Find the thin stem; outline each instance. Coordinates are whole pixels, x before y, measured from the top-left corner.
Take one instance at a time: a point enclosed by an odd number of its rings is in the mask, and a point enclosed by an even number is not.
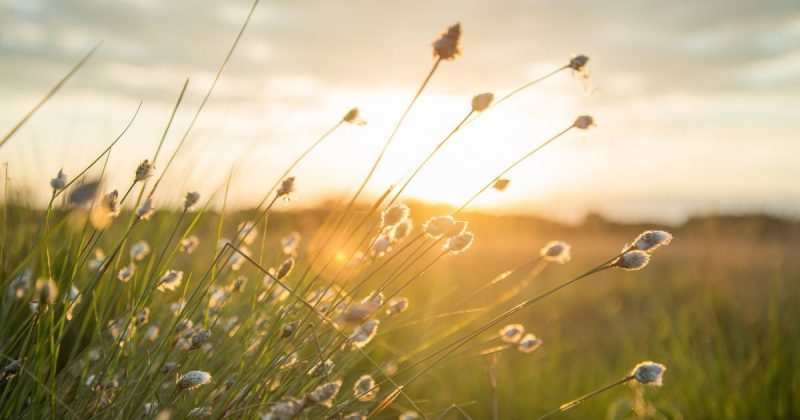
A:
[[[553,410],[537,418],[537,420],[544,419],[558,413],[566,411],[595,396],[622,384],[626,383],[634,378],[633,375],[629,375],[613,383],[603,387],[569,402],[561,405],[559,408]]]

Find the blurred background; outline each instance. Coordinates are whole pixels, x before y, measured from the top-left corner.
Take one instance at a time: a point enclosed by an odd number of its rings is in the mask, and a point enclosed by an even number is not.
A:
[[[295,171],[300,185],[299,205],[312,206],[345,192],[363,177],[399,114],[432,64],[430,43],[449,23],[462,22],[464,55],[441,66],[396,139],[368,191],[377,194],[409,170],[465,115],[472,95],[486,91],[501,95],[566,63],[574,53],[590,55],[588,81],[564,71],[514,98],[461,131],[409,188],[408,197],[452,203],[461,202],[519,154],[570,124],[578,114],[592,114],[599,124],[593,131],[569,135],[509,175],[513,182],[504,194],[485,194],[475,207],[516,214],[535,213],[566,221],[577,221],[590,211],[619,220],[681,222],[692,214],[758,212],[795,218],[800,210],[798,127],[800,119],[800,6],[796,1],[715,0],[700,2],[567,1],[319,2],[262,2],[190,139],[175,188],[192,188],[206,194],[220,185],[235,166],[237,179],[230,201],[245,206],[254,203],[289,161],[356,105],[369,124],[339,131]],[[83,55],[101,41],[97,55],[0,151],[14,184],[37,191],[62,167],[69,176],[82,168],[120,132],[142,99],[143,107],[132,128],[111,156],[112,183],[123,183],[159,139],[184,80],[191,77],[187,95],[166,147],[175,147],[249,9],[249,1],[75,1],[6,0],[0,3],[0,127],[10,127]],[[30,199],[39,205],[46,204],[47,193],[39,190]],[[155,197],[163,204],[173,197]]]

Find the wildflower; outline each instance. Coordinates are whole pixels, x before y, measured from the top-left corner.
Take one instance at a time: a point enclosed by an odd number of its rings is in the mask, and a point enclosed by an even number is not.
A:
[[[625,252],[615,261],[611,265],[630,271],[638,270],[646,266],[650,260],[650,256],[647,252],[636,250]]]
[[[242,242],[247,245],[251,245],[255,240],[257,238],[258,234],[255,223],[251,221],[247,221],[240,223],[237,227],[237,233],[235,242]]]
[[[188,345],[186,349],[188,351],[194,350],[200,348],[204,344],[205,344],[212,334],[210,330],[201,330],[195,332],[191,334],[188,340]]]
[[[485,110],[490,106],[492,102],[494,97],[493,93],[484,93],[473,96],[471,104],[473,112],[481,112]]]
[[[200,406],[194,408],[187,413],[187,417],[203,418],[211,416],[213,410],[211,406]]]
[[[440,36],[433,44],[434,56],[442,60],[452,60],[459,56],[462,52],[459,45],[459,42],[461,34],[461,28],[460,23],[456,23],[455,25],[451,26],[444,32]]]
[[[105,210],[107,215],[112,218],[117,217],[121,211],[121,207],[119,199],[119,194],[118,190],[114,190],[103,197],[102,204]]]
[[[293,256],[297,254],[296,253],[301,237],[298,232],[292,232],[281,239],[281,245],[283,248],[283,253],[287,255]]]
[[[405,311],[408,307],[409,303],[409,299],[404,297],[396,297],[391,299],[388,303],[388,308],[385,313],[390,316],[396,315]]]
[[[144,220],[149,220],[153,213],[154,209],[153,202],[151,198],[146,198],[142,204],[136,209],[135,213],[138,218]]]
[[[22,299],[28,292],[30,290],[32,277],[32,270],[29,268],[24,268],[18,275],[14,277],[9,286],[9,296],[18,299]]]
[[[413,221],[410,219],[406,219],[396,225],[395,227],[393,236],[395,241],[400,241],[409,236],[413,229]]]
[[[335,365],[331,360],[327,359],[328,360],[317,362],[307,373],[309,376],[316,377],[327,375],[332,371]]]
[[[174,290],[179,287],[182,281],[183,273],[182,271],[172,270],[168,270],[161,278],[156,286],[157,290],[162,291],[170,291]]]
[[[80,303],[82,299],[79,289],[73,285],[72,285],[66,297],[67,299],[67,307],[65,315],[68,321],[72,320],[73,318],[74,311]]]
[[[354,330],[348,338],[344,347],[351,349],[359,349],[365,346],[375,337],[380,321],[378,320],[370,320],[361,325]]]
[[[148,159],[145,159],[137,168],[135,174],[135,182],[139,182],[144,181],[149,178],[153,176],[155,168],[154,164],[150,163]]]
[[[543,341],[532,334],[528,333],[523,336],[520,340],[518,344],[518,349],[519,351],[527,354],[532,352],[542,345]]]
[[[157,340],[160,333],[160,330],[158,326],[154,325],[149,325],[151,326],[148,326],[144,333],[144,338],[149,341],[153,342]]]
[[[268,413],[262,416],[262,420],[290,420],[295,418],[302,412],[305,407],[305,402],[294,398],[290,398],[281,401],[275,404]]]
[[[38,298],[38,303],[51,304],[55,303],[58,293],[58,287],[55,281],[51,277],[46,279],[41,279],[37,280],[36,285],[36,291]]]
[[[500,338],[504,341],[508,343],[516,343],[521,340],[525,330],[521,324],[510,324],[503,327],[500,331]]]
[[[294,267],[295,263],[294,258],[288,258],[280,265],[276,272],[275,277],[277,280],[281,280],[285,278],[290,274]]]
[[[497,179],[493,185],[493,188],[501,192],[505,191],[510,183],[510,179]]]
[[[382,233],[372,244],[370,250],[370,254],[374,257],[380,257],[390,250],[392,239],[387,235]]]
[[[282,338],[287,338],[291,336],[296,330],[300,322],[296,321],[291,321],[293,322],[288,323],[283,327],[281,335]]]
[[[102,270],[106,262],[106,257],[103,250],[98,247],[95,251],[95,255],[94,259],[90,260],[88,263],[88,267],[90,271],[98,271]]]
[[[133,261],[140,261],[144,259],[150,252],[150,248],[148,242],[144,240],[140,240],[131,247],[130,252],[130,256]]]
[[[540,254],[545,261],[556,262],[563,265],[571,259],[570,247],[567,243],[559,241],[552,241],[548,243],[541,249]]]
[[[63,171],[63,169],[60,169],[56,177],[50,180],[50,184],[54,191],[55,192],[62,190],[65,188],[68,182],[66,174]]]
[[[365,402],[373,400],[376,396],[379,390],[372,376],[368,375],[361,375],[356,382],[353,389],[354,395],[359,401]]]
[[[465,232],[455,236],[451,237],[447,242],[443,248],[448,251],[449,254],[454,255],[461,253],[467,250],[471,245],[474,239],[474,234],[471,232]]]
[[[197,191],[192,191],[187,193],[185,197],[183,207],[184,205],[184,210],[189,210],[195,206],[199,201],[200,199],[200,195]]]
[[[661,246],[669,245],[673,237],[669,232],[658,230],[650,230],[644,232],[637,237],[632,246],[632,248],[642,251],[650,252]]]
[[[401,414],[398,418],[398,420],[414,420],[419,418],[419,414],[414,411],[409,410]]]
[[[191,371],[179,377],[177,381],[177,385],[182,389],[191,389],[196,388],[202,385],[210,383],[212,378],[208,372],[200,371]]]
[[[404,220],[409,216],[410,210],[406,205],[402,204],[395,204],[382,212],[381,217],[381,227],[392,227],[396,225]]]
[[[573,57],[570,61],[568,65],[573,71],[580,72],[584,71],[584,68],[589,61],[589,57],[585,55],[578,55]]]
[[[295,177],[289,177],[283,180],[281,185],[276,194],[278,198],[283,197],[286,202],[290,201],[290,196],[296,191],[295,186]]]
[[[467,222],[461,221],[456,221],[453,217],[448,215],[449,216],[440,216],[434,217],[428,220],[423,227],[425,232],[430,238],[435,239],[443,237],[452,237],[460,234],[467,228]]]
[[[321,405],[328,407],[332,405],[332,401],[338,393],[342,383],[341,379],[336,381],[322,384],[306,395],[306,399],[314,404]]]
[[[199,244],[199,239],[196,235],[192,235],[180,241],[180,252],[188,254],[192,254]]]
[[[367,122],[360,117],[360,111],[358,107],[354,107],[343,117],[342,121],[346,123],[358,125],[365,125]]]
[[[596,125],[594,120],[592,116],[586,115],[582,115],[577,118],[574,123],[573,126],[580,129],[585,130]]]
[[[666,369],[664,365],[650,361],[646,361],[636,365],[631,374],[632,378],[636,380],[639,383],[645,385],[649,385],[658,387],[663,385],[663,375]]]
[[[135,264],[132,263],[120,269],[117,275],[117,279],[122,282],[125,283],[129,282],[133,276],[135,272]]]
[[[4,368],[2,377],[4,380],[13,378],[21,371],[22,367],[22,360],[15,360],[7,364]]]

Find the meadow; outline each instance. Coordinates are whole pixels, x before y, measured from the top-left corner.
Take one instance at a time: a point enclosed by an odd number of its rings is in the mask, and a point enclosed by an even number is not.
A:
[[[183,91],[156,150],[142,150],[147,159],[130,171],[129,185],[107,185],[108,172],[129,169],[107,166],[110,153],[125,131],[76,175],[53,170],[47,208],[35,207],[29,197],[40,192],[16,190],[5,175],[0,256],[0,357],[4,360],[0,390],[0,418],[341,418],[345,419],[384,418],[794,418],[800,413],[797,342],[800,223],[763,216],[711,216],[694,218],[679,226],[619,224],[594,215],[574,226],[528,215],[498,215],[471,211],[470,204],[484,192],[503,193],[509,172],[566,133],[593,129],[594,118],[581,114],[508,165],[461,206],[437,205],[409,200],[401,193],[446,143],[479,115],[562,70],[583,78],[589,57],[575,55],[561,66],[498,99],[491,92],[474,95],[465,118],[422,161],[377,198],[363,194],[405,118],[440,65],[461,55],[459,24],[448,27],[432,42],[433,64],[366,175],[348,195],[314,209],[293,209],[293,201],[304,180],[295,167],[339,126],[365,124],[355,107],[295,160],[278,179],[265,181],[261,205],[246,210],[227,200],[232,178],[208,197],[168,187],[174,161],[186,160],[181,151],[237,44],[238,36],[186,131],[167,157],[162,151]],[[69,77],[70,73],[0,141],[1,147]],[[158,207],[165,195],[181,205]]]

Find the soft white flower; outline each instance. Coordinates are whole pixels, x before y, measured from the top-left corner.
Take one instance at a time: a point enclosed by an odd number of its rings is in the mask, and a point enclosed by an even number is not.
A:
[[[66,186],[68,182],[66,174],[63,171],[63,169],[60,169],[56,177],[50,180],[50,184],[54,191],[58,191],[63,190]]]
[[[392,239],[387,234],[382,234],[374,241],[370,249],[370,254],[375,257],[379,257],[384,255],[388,251],[389,251],[392,243]]]
[[[638,383],[646,385],[657,386],[663,386],[663,375],[666,370],[664,365],[650,361],[646,361],[640,363],[635,366],[631,373],[631,375]]]
[[[408,217],[410,213],[410,209],[406,205],[402,204],[395,204],[383,211],[381,215],[381,227],[391,227],[396,225],[404,220]]]
[[[177,385],[182,389],[192,389],[211,382],[212,376],[208,372],[200,371],[191,371],[179,377],[177,381]]]
[[[481,94],[475,95],[472,99],[471,105],[474,112],[481,112],[487,109],[491,104],[495,96],[491,93],[483,93]]]
[[[180,252],[188,254],[192,254],[199,244],[199,238],[195,235],[191,235],[181,241],[180,246]]]
[[[545,261],[556,262],[563,265],[571,259],[570,247],[567,243],[559,241],[551,241],[541,249],[540,254]]]
[[[130,252],[130,256],[133,261],[140,261],[144,259],[150,252],[150,248],[148,242],[144,240],[140,240],[131,247]]]
[[[519,324],[510,324],[503,327],[500,331],[500,338],[504,341],[508,343],[518,343],[521,339],[523,335],[525,330],[523,325]]]
[[[646,251],[650,252],[661,246],[669,245],[674,236],[668,232],[659,230],[650,230],[644,232],[637,237],[632,246],[632,248],[642,251]]]
[[[520,340],[518,344],[518,350],[524,353],[530,353],[532,352],[542,345],[543,341],[532,334],[528,333],[523,336]]]
[[[122,282],[125,283],[129,282],[135,272],[135,265],[132,263],[120,269],[117,275],[117,279]]]
[[[336,381],[322,384],[306,395],[306,398],[315,404],[329,407],[332,405],[331,401],[338,393],[342,383],[341,379]]]
[[[172,270],[168,270],[161,278],[158,283],[156,288],[160,291],[170,291],[174,290],[179,287],[182,281],[183,273],[182,271]]]
[[[364,402],[370,401],[374,399],[379,391],[379,387],[377,387],[374,379],[369,375],[363,375],[358,378],[354,385],[353,391],[354,393],[354,397],[358,400]]]
[[[631,251],[628,251],[621,255],[612,265],[630,271],[638,270],[646,266],[651,258],[649,253],[642,251],[635,250]]]
[[[379,320],[369,320],[355,329],[348,338],[347,342],[344,346],[351,349],[362,348],[368,344],[375,336],[380,322]]]
[[[448,251],[449,254],[453,255],[461,253],[465,251],[470,247],[474,240],[474,234],[471,232],[465,232],[456,236],[450,237],[444,247],[444,249]]]
[[[409,299],[404,297],[393,297],[387,304],[388,308],[385,313],[390,316],[396,315],[403,312],[408,308],[409,304]]]

